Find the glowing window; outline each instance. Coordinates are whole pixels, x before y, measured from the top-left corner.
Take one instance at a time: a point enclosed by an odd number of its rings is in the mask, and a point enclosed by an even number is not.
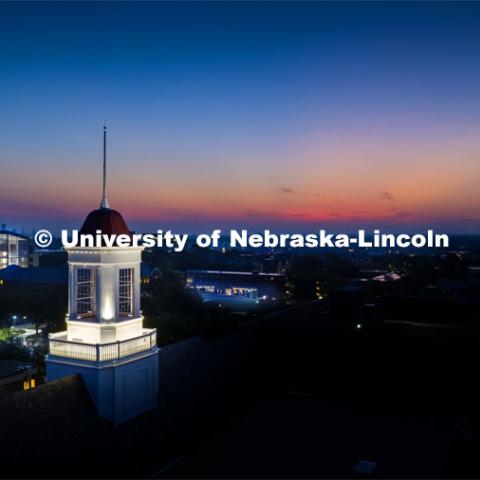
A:
[[[94,270],[86,268],[77,269],[77,314],[82,317],[89,317],[95,315],[95,274]]]
[[[134,273],[134,268],[125,268],[119,270],[119,311],[120,315],[124,316],[128,316],[133,314]]]

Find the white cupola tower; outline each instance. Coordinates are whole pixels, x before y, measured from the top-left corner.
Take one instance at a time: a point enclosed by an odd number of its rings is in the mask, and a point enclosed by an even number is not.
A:
[[[156,407],[158,388],[158,348],[156,342],[156,329],[143,329],[143,318],[140,308],[140,268],[142,247],[104,247],[93,248],[77,247],[67,248],[69,272],[67,331],[51,334],[49,338],[49,353],[46,360],[48,381],[74,374],[81,374],[100,417],[119,423]],[[103,192],[100,208],[91,212],[87,217],[79,233],[95,235],[98,231],[110,235],[131,234],[126,223],[120,213],[109,208],[106,192],[106,127],[103,129]]]

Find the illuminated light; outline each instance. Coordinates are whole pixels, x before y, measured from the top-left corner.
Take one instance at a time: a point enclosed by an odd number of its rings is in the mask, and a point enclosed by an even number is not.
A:
[[[27,390],[30,389],[30,382],[28,380],[24,380],[23,385],[23,390]]]
[[[108,321],[113,320],[113,314],[110,308],[108,307],[103,309],[102,318],[102,320],[106,320]]]
[[[114,318],[113,299],[111,295],[104,294],[103,302],[101,313],[101,318],[104,320],[111,320]]]
[[[357,324],[356,327],[357,329],[361,329],[362,327],[362,325],[361,324]]]
[[[34,378],[31,378],[30,383],[30,388],[32,389],[36,387],[36,382]]]

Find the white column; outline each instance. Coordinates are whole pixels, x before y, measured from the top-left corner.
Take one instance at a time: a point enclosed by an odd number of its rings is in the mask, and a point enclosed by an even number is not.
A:
[[[116,268],[111,265],[101,265],[98,269],[98,294],[97,303],[99,311],[98,312],[98,317],[100,321],[113,321],[116,317],[115,290],[115,278]]]
[[[140,309],[141,305],[140,300],[140,292],[141,278],[140,265],[138,262],[134,267],[134,308],[133,310],[134,318],[138,318],[140,315]]]
[[[68,284],[69,310],[68,314],[70,319],[74,320],[77,316],[77,312],[76,303],[77,303],[76,296],[76,290],[77,292],[76,283],[76,269],[73,265],[69,264],[68,266],[69,270],[68,277]]]

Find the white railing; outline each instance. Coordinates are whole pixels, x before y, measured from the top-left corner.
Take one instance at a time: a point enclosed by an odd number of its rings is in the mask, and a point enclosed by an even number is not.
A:
[[[98,362],[103,361],[115,360],[121,358],[140,352],[148,350],[156,346],[156,329],[144,329],[142,335],[131,339],[103,344],[91,344],[66,340],[67,336],[66,332],[62,332],[49,335],[49,351],[51,355]]]

